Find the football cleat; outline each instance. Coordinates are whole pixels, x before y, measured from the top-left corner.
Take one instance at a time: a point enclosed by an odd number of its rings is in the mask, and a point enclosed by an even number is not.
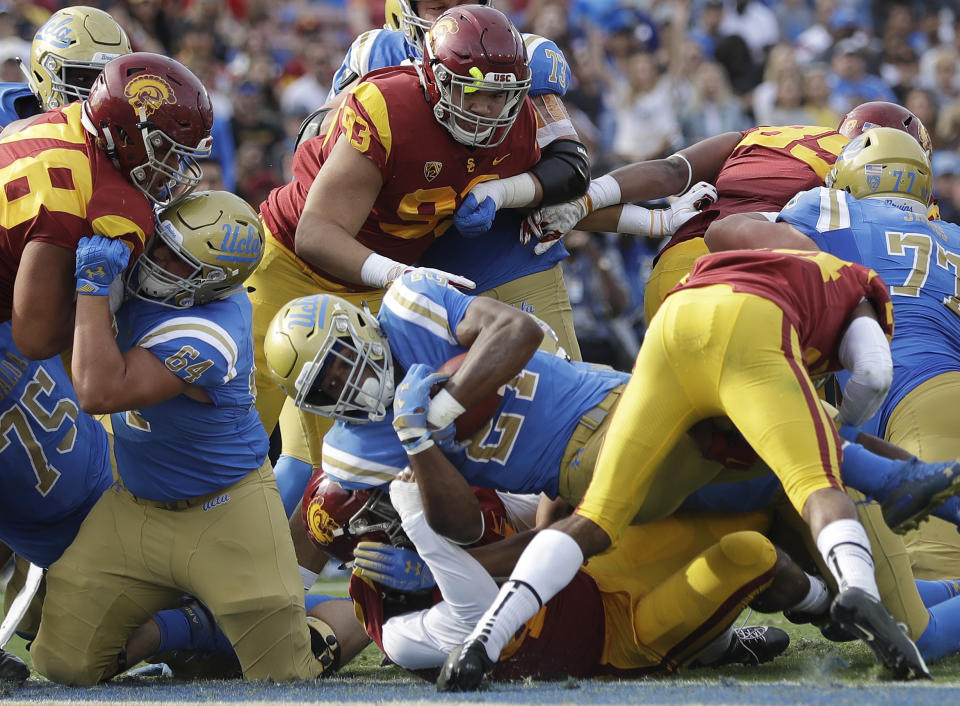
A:
[[[792,610],[783,610],[784,618],[795,624],[812,624],[818,627],[823,637],[832,642],[848,642],[858,639],[830,618],[829,610],[818,614]]]
[[[21,685],[29,678],[31,671],[28,665],[21,659],[15,655],[4,650],[0,649],[0,681],[5,682],[12,682],[17,685]]]
[[[486,675],[493,669],[494,663],[488,656],[483,643],[479,640],[473,640],[456,647],[448,656],[441,670],[436,683],[438,692],[458,692],[479,690]]]
[[[878,661],[897,679],[909,680],[916,679],[933,679],[917,647],[895,622],[882,603],[860,589],[848,588],[837,595],[831,607],[831,615],[834,621],[864,642],[874,653]]]
[[[960,490],[960,460],[935,463],[926,463],[915,457],[903,462],[898,472],[892,476],[874,498],[880,503],[885,522],[894,531],[901,534],[916,528],[938,508]],[[955,511],[952,521],[957,521]]]
[[[754,666],[771,661],[784,652],[788,646],[790,641],[789,635],[783,630],[775,627],[765,626],[734,627],[730,644],[725,652],[716,660],[706,664],[694,659],[689,666],[693,668],[702,667],[718,667],[733,664],[742,664]]]

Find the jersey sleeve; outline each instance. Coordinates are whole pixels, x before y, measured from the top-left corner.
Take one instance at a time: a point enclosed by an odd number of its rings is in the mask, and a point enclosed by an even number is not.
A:
[[[454,356],[465,351],[456,338],[455,331],[473,298],[463,294],[431,273],[415,270],[404,275],[389,288],[384,298],[379,317],[386,332],[392,353],[400,366],[405,369],[418,362],[438,367]]]
[[[524,34],[523,38],[527,51],[532,81],[529,93],[533,95],[553,94],[563,97],[567,91],[571,78],[571,70],[563,52],[554,42],[541,36],[533,34]]]
[[[234,337],[227,327],[209,319],[197,316],[184,315],[169,318],[153,326],[141,335],[136,345],[148,350],[164,363],[166,368],[186,382],[209,389],[222,386],[237,376],[238,372],[239,347]]]
[[[349,424],[338,421],[323,438],[321,466],[325,474],[346,489],[351,490],[384,486],[398,476],[409,464],[408,457],[392,427],[392,409],[385,420],[363,424]]]
[[[352,89],[338,112],[338,131],[347,138],[348,144],[376,165],[386,181],[389,177],[388,168],[392,144],[391,121],[385,98],[378,87],[370,82],[362,82]]]
[[[824,187],[818,187],[795,195],[785,206],[777,217],[777,221],[787,223],[812,239],[820,249],[842,259],[858,262],[862,259],[852,230],[851,207],[856,208],[856,204],[850,195],[845,192]]]

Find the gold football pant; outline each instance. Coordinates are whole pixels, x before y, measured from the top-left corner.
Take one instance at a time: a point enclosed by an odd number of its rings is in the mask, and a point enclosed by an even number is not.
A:
[[[594,577],[602,593],[605,612],[605,644],[601,663],[617,671],[674,671],[694,658],[702,649],[726,630],[752,599],[772,583],[777,554],[773,546],[760,532],[765,532],[771,516],[766,511],[736,515],[680,513],[646,525],[629,527],[615,550],[592,558],[584,569]]]
[[[661,254],[649,277],[645,288],[644,299],[644,311],[645,321],[649,324],[667,295],[683,277],[689,274],[697,258],[709,252],[703,238],[696,238],[676,244]]]
[[[960,408],[957,403],[960,398],[960,372],[948,372],[936,376],[917,386],[900,401],[888,420],[885,432],[886,439],[929,462],[948,461],[960,457]],[[936,518],[932,518],[904,537],[916,578],[932,580],[960,578],[960,535],[955,524]]]
[[[757,453],[778,476],[791,503],[801,512],[808,497],[818,489],[841,488],[839,437],[818,396],[804,365],[797,334],[774,303],[757,296],[735,292],[726,284],[676,292],[666,300],[650,326],[631,377],[608,429],[592,480],[577,513],[595,522],[615,543],[632,520],[651,521],[672,514],[686,496],[715,477],[699,467],[686,472],[667,468],[662,463],[686,431],[700,419],[727,415]]]
[[[40,629],[31,651],[35,668],[48,679],[64,684],[87,685],[100,682],[124,647],[130,634],[158,611],[177,607],[185,594],[203,601],[234,647],[246,678],[284,680],[313,678],[318,675],[305,616],[303,590],[289,530],[269,463],[219,492],[183,509],[167,509],[136,498],[117,483],[105,492],[85,520],[76,539],[47,573],[47,590]]]

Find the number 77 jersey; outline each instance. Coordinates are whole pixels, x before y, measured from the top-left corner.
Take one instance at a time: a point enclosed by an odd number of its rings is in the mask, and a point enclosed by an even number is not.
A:
[[[859,263],[876,271],[886,283],[894,308],[894,335],[891,345],[894,367],[893,385],[879,412],[863,429],[882,437],[890,413],[908,392],[924,381],[944,372],[960,371],[960,226],[941,221],[930,221],[923,215],[904,210],[884,199],[856,199],[847,192],[820,187],[796,195],[779,214],[778,221],[789,223],[816,242],[821,249],[843,259]]]

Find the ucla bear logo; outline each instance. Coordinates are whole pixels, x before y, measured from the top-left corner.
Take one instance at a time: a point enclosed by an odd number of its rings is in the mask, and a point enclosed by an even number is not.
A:
[[[176,104],[177,100],[172,88],[166,80],[154,74],[145,74],[136,77],[127,84],[124,90],[124,94],[130,104],[137,113],[148,117],[165,104]]]

